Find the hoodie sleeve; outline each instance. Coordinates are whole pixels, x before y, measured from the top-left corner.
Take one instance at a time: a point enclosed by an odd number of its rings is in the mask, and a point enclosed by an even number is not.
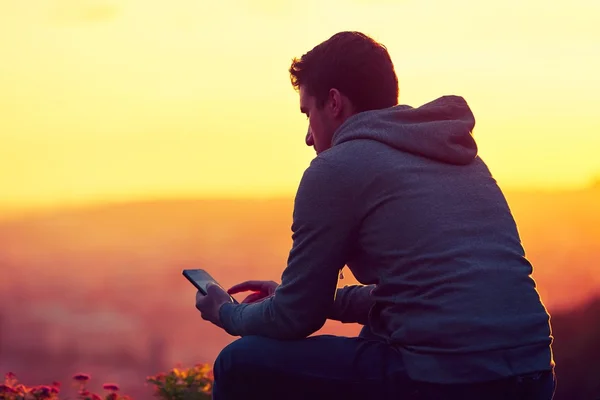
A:
[[[351,285],[337,289],[336,297],[330,314],[328,319],[336,320],[345,323],[358,323],[363,325],[367,325],[369,312],[374,303],[371,292],[376,285]]]
[[[320,329],[332,312],[336,295],[339,270],[344,267],[355,232],[357,224],[353,206],[354,200],[351,178],[344,169],[318,155],[304,173],[295,200],[292,229],[293,244],[279,286],[273,296],[257,303],[247,304],[226,304],[220,308],[220,316],[223,327],[229,334],[236,336],[256,335],[279,339],[296,339],[306,337]]]

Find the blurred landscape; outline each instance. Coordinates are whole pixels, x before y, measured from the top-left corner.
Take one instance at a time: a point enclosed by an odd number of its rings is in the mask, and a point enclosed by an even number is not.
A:
[[[119,382],[123,392],[141,399],[150,397],[144,377],[180,364],[187,366],[202,362],[212,363],[221,348],[235,339],[201,319],[194,305],[195,289],[180,275],[183,268],[205,268],[226,287],[247,279],[279,279],[291,245],[290,231],[293,199],[266,200],[188,200],[109,204],[0,217],[0,372],[14,371],[27,385],[67,380],[76,372],[89,372],[98,388],[105,382]],[[600,313],[600,185],[583,190],[542,192],[508,192],[507,197],[517,220],[528,258],[534,263],[534,276],[543,299],[553,316],[558,382],[557,399],[585,399],[600,394]],[[359,330],[358,325],[329,322],[320,332],[354,336]],[[348,271],[339,286],[356,282]]]

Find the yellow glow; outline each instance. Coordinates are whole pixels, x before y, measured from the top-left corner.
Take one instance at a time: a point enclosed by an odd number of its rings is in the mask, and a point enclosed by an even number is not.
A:
[[[400,80],[402,103],[417,106],[445,94],[463,95],[472,106],[477,122],[475,133],[482,155],[503,187],[542,187],[552,189],[585,185],[600,169],[600,78],[600,29],[597,23],[600,5],[596,0],[559,2],[509,0],[500,4],[477,1],[350,1],[224,0],[220,1],[180,0],[173,2],[138,0],[0,0],[0,207],[33,206],[152,197],[206,196],[265,196],[292,195],[313,154],[303,143],[306,127],[287,74],[290,61],[340,30],[360,30],[385,43],[393,57]]]

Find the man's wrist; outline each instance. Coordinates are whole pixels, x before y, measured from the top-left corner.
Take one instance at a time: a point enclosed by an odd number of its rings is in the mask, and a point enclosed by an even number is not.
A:
[[[228,323],[231,321],[231,315],[237,305],[232,302],[225,302],[219,306],[218,313],[217,312],[218,320],[218,325],[230,334],[234,334],[227,328],[232,324]]]

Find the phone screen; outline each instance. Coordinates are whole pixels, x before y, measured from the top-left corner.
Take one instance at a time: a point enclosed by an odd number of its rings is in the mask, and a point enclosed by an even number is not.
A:
[[[200,269],[187,269],[183,270],[183,274],[199,291],[205,295],[208,293],[206,289],[208,284],[212,283],[222,287],[213,277],[204,270]],[[234,303],[239,304],[231,295],[230,297]]]

